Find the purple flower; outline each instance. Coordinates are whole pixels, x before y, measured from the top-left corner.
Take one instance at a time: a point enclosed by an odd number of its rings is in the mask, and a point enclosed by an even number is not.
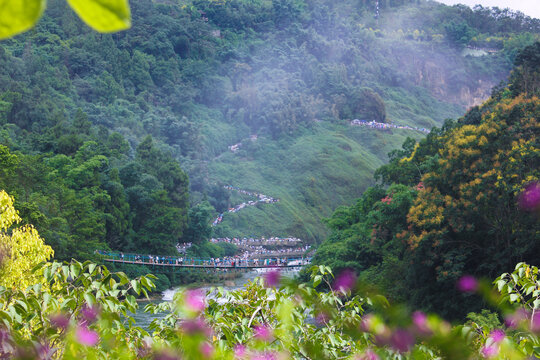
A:
[[[265,273],[264,278],[265,282],[265,286],[268,288],[275,287],[279,286],[281,275],[279,270],[272,270]]]
[[[264,341],[271,341],[273,338],[272,330],[269,327],[264,325],[259,325],[261,326],[256,326],[254,329],[254,337],[259,340]]]
[[[406,352],[410,350],[414,344],[414,337],[407,331],[403,329],[398,329],[391,335],[390,342],[391,347],[399,352]]]
[[[323,311],[318,313],[315,318],[316,323],[320,326],[324,325],[328,322],[330,318],[328,314],[327,313]]]
[[[86,305],[81,309],[80,314],[83,320],[83,323],[89,325],[95,322],[99,313],[99,311],[97,307],[95,307]]]
[[[492,331],[489,336],[493,341],[494,343],[498,343],[502,341],[505,337],[505,332],[501,329],[496,329]]]
[[[486,346],[482,347],[481,352],[482,356],[485,358],[490,358],[494,357],[498,354],[499,350],[497,346],[493,346]]]
[[[421,311],[417,311],[412,314],[412,322],[416,331],[420,334],[422,334],[426,335],[431,333],[431,331],[428,325],[427,320],[427,315]]]
[[[536,182],[531,182],[533,183],[528,184],[523,191],[519,196],[519,205],[523,210],[528,211],[532,211],[540,209],[540,183]]]
[[[177,356],[173,354],[166,352],[162,352],[160,353],[159,353],[154,356],[154,360],[179,360],[181,359]]]
[[[94,331],[89,329],[85,326],[79,326],[76,330],[76,331],[75,335],[78,342],[84,345],[89,346],[94,346],[98,343],[99,339],[98,333]]]
[[[462,292],[474,292],[477,290],[478,286],[478,282],[475,277],[474,277],[470,275],[464,275],[458,280],[457,285],[458,290]]]
[[[58,314],[51,315],[49,319],[52,326],[55,328],[59,329],[64,330],[68,327],[69,323],[69,319],[66,315],[62,313],[58,313]]]
[[[510,328],[514,328],[513,329],[517,328],[520,324],[528,319],[530,314],[529,313],[526,309],[520,308],[517,310],[512,314],[506,315],[505,320],[505,325]]]
[[[37,359],[43,360],[48,359],[53,359],[53,356],[55,351],[51,349],[48,345],[39,343],[35,345],[36,349]]]
[[[241,344],[238,344],[234,346],[234,350],[235,358],[241,358],[245,356],[246,354],[246,348],[245,346]]]
[[[356,282],[356,277],[355,273],[351,270],[350,269],[346,269],[340,273],[335,279],[333,284],[333,288],[339,291],[347,292],[353,288]]]
[[[540,333],[540,312],[536,312],[532,317],[531,319],[531,323],[530,328],[532,332],[536,333]]]
[[[200,312],[204,310],[205,306],[205,294],[202,290],[198,289],[194,289],[196,290],[187,290],[185,293],[184,300],[185,298],[185,303],[189,310],[196,312]]]

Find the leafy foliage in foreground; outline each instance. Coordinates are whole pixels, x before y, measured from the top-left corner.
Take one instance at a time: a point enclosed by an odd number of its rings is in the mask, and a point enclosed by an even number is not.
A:
[[[538,268],[521,263],[512,274],[504,274],[494,282],[503,292],[502,296],[488,285],[475,283],[467,290],[484,292],[494,304],[499,304],[507,324],[493,329],[492,324],[501,325],[497,320],[484,321],[486,314],[471,316],[472,322],[454,327],[437,316],[416,312],[412,314],[400,307],[391,306],[385,298],[361,287],[350,273],[334,278],[330,268],[314,266],[311,270],[313,281],[326,283],[330,292],[318,292],[310,285],[287,280],[281,282],[271,273],[246,285],[245,289],[229,292],[216,288],[209,299],[201,290],[185,290],[177,293],[173,302],[147,305],[145,311],[152,313],[165,311],[169,313],[164,319],[155,319],[148,330],[137,327],[129,313],[136,311],[138,305],[133,294],[144,293],[153,287],[151,276],[130,280],[122,273],[111,273],[104,267],[73,261],[69,263],[49,263],[41,266],[43,284],[31,286],[24,290],[0,288],[1,356],[17,359],[33,358],[68,359],[86,358],[153,359],[383,359],[389,358],[412,359],[524,359],[539,355],[540,317],[537,312],[540,295],[528,288],[538,286]],[[525,309],[514,305],[522,301],[526,303]]]
[[[464,292],[481,291],[506,317],[506,328],[490,329],[498,320],[480,321],[484,315],[470,317],[474,322],[455,328],[437,316],[416,312],[411,315],[404,308],[391,306],[386,299],[358,283],[353,272],[345,271],[335,278],[327,266],[311,267],[311,284],[282,279],[278,270],[266,273],[264,278],[248,284],[244,289],[227,293],[222,289],[214,289],[208,294],[200,290],[186,290],[176,293],[173,302],[147,305],[145,311],[150,313],[167,312],[166,318],[153,320],[148,331],[137,326],[131,315],[138,307],[135,296],[153,289],[155,277],[150,275],[131,280],[123,273],[112,273],[105,267],[88,262],[82,263],[73,260],[69,263],[41,263],[24,276],[31,284],[26,287],[0,287],[0,355],[5,358],[90,359],[112,358],[127,359],[145,358],[190,359],[311,359],[362,358],[374,359],[395,357],[421,359],[439,358],[456,359],[474,359],[480,357],[522,359],[539,354],[540,309],[539,269],[520,262],[512,274],[503,274],[494,282],[501,295],[470,276],[460,279],[458,286]],[[22,259],[9,257],[1,265],[2,281],[18,273],[17,263]],[[17,217],[6,194],[0,217],[1,223],[6,224]],[[329,292],[319,292],[314,288],[324,282]],[[44,257],[50,249],[41,246],[38,250]]]
[[[67,0],[72,9],[89,25],[100,32],[113,32],[129,28],[131,23],[129,7],[127,0],[108,0],[105,4],[98,0]],[[25,31],[34,26],[41,16],[46,6],[46,1],[42,0],[27,0],[23,2],[15,0],[8,0],[3,2],[0,14],[1,21],[0,32],[0,39],[4,39]]]

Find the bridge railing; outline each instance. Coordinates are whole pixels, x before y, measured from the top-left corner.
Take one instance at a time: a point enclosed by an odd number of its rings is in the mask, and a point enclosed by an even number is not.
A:
[[[106,259],[129,263],[138,263],[148,265],[161,265],[168,266],[191,267],[256,267],[261,268],[265,267],[288,266],[300,266],[310,263],[311,257],[272,258],[226,259],[204,259],[180,257],[162,256],[158,256],[128,253],[121,253],[102,251],[96,251]]]

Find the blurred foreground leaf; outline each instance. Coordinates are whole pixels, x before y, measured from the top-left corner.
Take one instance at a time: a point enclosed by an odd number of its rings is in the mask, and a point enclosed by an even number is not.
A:
[[[4,39],[15,35],[25,31],[33,27],[45,9],[46,4],[46,0],[0,0],[0,39]]]
[[[127,0],[68,0],[68,2],[73,9],[83,21],[96,30],[100,32],[113,32],[128,29],[131,25],[131,19],[129,7]]]

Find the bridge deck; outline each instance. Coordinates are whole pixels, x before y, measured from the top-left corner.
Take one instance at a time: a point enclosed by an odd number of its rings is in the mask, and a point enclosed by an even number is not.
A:
[[[225,264],[215,264],[217,265],[209,264],[187,264],[165,263],[146,262],[142,261],[136,261],[116,259],[104,259],[104,261],[118,263],[141,265],[157,266],[168,267],[191,268],[197,268],[220,269],[240,269],[275,268],[288,268],[301,267],[307,263],[303,264],[289,265],[290,264],[268,265],[239,265],[233,266]]]

